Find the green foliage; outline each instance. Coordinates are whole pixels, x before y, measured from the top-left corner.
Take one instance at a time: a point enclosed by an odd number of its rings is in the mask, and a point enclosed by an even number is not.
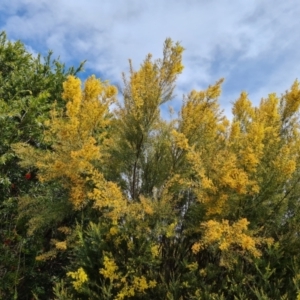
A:
[[[272,93],[255,108],[244,91],[233,105],[233,120],[227,120],[218,104],[223,79],[203,91],[192,91],[185,97],[178,117],[170,121],[162,120],[159,107],[171,99],[177,77],[182,71],[182,47],[168,39],[164,42],[163,59],[153,60],[149,54],[136,72],[130,63],[130,75],[124,77],[123,101],[117,101],[117,89],[107,82],[90,77],[82,87],[74,69],[66,71],[60,62],[51,60],[51,53],[43,62],[39,57],[33,58],[20,42],[13,43],[6,41],[6,35],[2,32],[0,54],[0,125],[3,130],[0,137],[0,160],[1,216],[0,273],[1,277],[0,298],[9,299],[164,299],[172,300],[199,299],[295,299],[300,296],[299,224],[300,124],[299,120],[300,88],[297,80],[281,98]]]
[[[3,31],[0,35],[0,126],[1,130],[0,139],[0,202],[1,232],[0,238],[1,244],[0,266],[1,271],[0,282],[0,299],[29,299],[32,291],[39,290],[38,294],[46,295],[46,291],[43,287],[45,282],[49,281],[48,276],[41,276],[40,267],[36,263],[35,258],[44,238],[43,234],[51,228],[50,223],[43,233],[30,238],[26,237],[26,223],[24,217],[23,207],[18,215],[18,197],[26,194],[33,200],[36,195],[40,200],[48,191],[44,188],[40,195],[35,194],[39,186],[36,176],[36,170],[32,168],[21,169],[18,164],[19,160],[10,146],[14,143],[23,142],[38,148],[44,148],[48,147],[43,141],[44,122],[49,118],[49,113],[55,99],[61,107],[63,103],[61,99],[62,84],[69,74],[75,74],[82,69],[82,64],[76,71],[73,67],[66,71],[63,64],[57,60],[53,60],[51,51],[43,60],[39,54],[36,58],[27,51],[25,47],[20,41],[12,42],[7,40],[6,35]],[[35,206],[36,216],[39,209],[31,202],[30,207]],[[41,217],[41,224],[48,221]],[[54,210],[48,215],[57,215]]]

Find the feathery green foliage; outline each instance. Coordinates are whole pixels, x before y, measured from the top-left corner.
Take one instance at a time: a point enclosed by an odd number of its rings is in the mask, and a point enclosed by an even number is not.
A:
[[[134,71],[130,62],[130,76],[124,76],[123,100],[117,100],[117,89],[108,82],[89,77],[83,86],[74,73],[52,69],[47,85],[41,78],[39,84],[44,88],[37,94],[17,94],[1,100],[0,121],[7,129],[0,138],[0,147],[4,149],[1,162],[13,161],[14,165],[7,165],[6,187],[12,183],[10,174],[15,174],[23,188],[14,195],[4,194],[0,213],[5,217],[2,261],[18,266],[17,271],[5,273],[1,297],[13,295],[18,299],[29,299],[33,295],[38,299],[164,299],[172,300],[198,299],[295,299],[300,296],[299,225],[300,134],[299,125],[300,87],[297,80],[282,97],[272,93],[255,108],[244,91],[232,105],[233,119],[228,121],[218,104],[223,78],[203,91],[191,91],[184,99],[178,117],[166,122],[161,116],[160,107],[171,99],[177,78],[182,71],[182,46],[167,39],[164,46],[162,59],[154,60],[149,54],[138,70]],[[38,269],[44,277],[33,286],[23,286],[37,275]],[[24,51],[17,59],[37,62]],[[11,253],[12,246],[19,247],[16,255]],[[8,77],[10,86],[19,80]],[[21,133],[13,137],[14,125]],[[19,261],[29,257],[30,261],[22,265]],[[14,220],[7,212],[15,214]],[[15,193],[12,186],[9,193]],[[53,294],[46,294],[52,288]],[[20,113],[21,106],[26,112]]]

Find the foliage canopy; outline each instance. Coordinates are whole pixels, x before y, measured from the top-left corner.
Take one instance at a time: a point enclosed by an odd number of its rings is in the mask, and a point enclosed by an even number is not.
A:
[[[6,131],[0,136],[1,157],[13,157],[14,163],[2,177],[2,183],[11,184],[13,176],[23,176],[23,188],[14,197],[16,206],[10,207],[12,196],[3,193],[1,215],[10,210],[17,215],[17,220],[10,219],[23,246],[16,251],[36,258],[33,270],[49,267],[51,271],[45,271],[44,281],[30,290],[24,288],[20,270],[15,273],[17,280],[13,281],[4,276],[4,282],[13,284],[0,290],[0,296],[7,297],[13,293],[16,299],[29,299],[32,293],[36,299],[46,299],[51,289],[53,299],[293,299],[300,297],[299,225],[300,133],[299,122],[300,88],[297,79],[288,91],[281,96],[270,94],[255,108],[244,91],[232,105],[233,119],[228,121],[218,104],[223,78],[203,91],[191,91],[184,99],[178,116],[169,121],[162,119],[160,111],[161,105],[172,99],[176,79],[183,69],[182,60],[183,46],[166,39],[162,59],[154,60],[149,54],[136,72],[130,63],[129,77],[124,76],[123,100],[117,100],[117,89],[108,82],[91,77],[86,80],[83,86],[73,70],[66,72],[51,69],[46,85],[40,77],[39,84],[44,88],[38,93],[1,96],[1,121]],[[25,101],[30,108],[16,121],[21,134],[13,138],[11,120],[20,104]],[[7,76],[11,93],[20,86]],[[17,54],[18,59],[32,59],[24,52]],[[21,127],[24,114],[28,120],[28,127]],[[22,44],[5,44],[1,47],[18,47]],[[6,252],[13,247],[7,244],[2,245]],[[34,247],[24,243],[25,239],[33,241]],[[8,221],[4,234],[10,233]],[[19,175],[12,175],[13,167],[17,170]],[[39,142],[31,143],[33,135]],[[25,268],[22,272],[29,278]],[[32,128],[29,137],[27,128]]]

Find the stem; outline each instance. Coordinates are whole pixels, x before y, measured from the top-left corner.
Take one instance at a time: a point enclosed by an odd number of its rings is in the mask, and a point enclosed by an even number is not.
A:
[[[142,145],[143,141],[143,134],[142,134],[140,142],[138,143],[136,149],[137,147],[136,158],[134,163],[133,174],[132,187],[131,192],[131,196],[133,200],[136,199],[136,192],[137,170],[137,166],[138,162],[141,152]]]

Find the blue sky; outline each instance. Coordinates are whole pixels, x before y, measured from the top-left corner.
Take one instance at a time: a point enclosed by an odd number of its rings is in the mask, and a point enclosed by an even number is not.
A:
[[[168,37],[180,42],[185,49],[183,60],[185,68],[178,81],[172,106],[178,108],[182,100],[182,96],[193,89],[200,90],[222,77],[226,77],[220,102],[226,113],[230,115],[231,102],[237,99],[241,91],[246,90],[254,104],[258,104],[261,98],[273,92],[284,93],[291,85],[296,78],[300,78],[300,3],[296,0],[208,0],[88,0],[1,0],[0,13],[0,31],[5,30],[11,40],[21,39],[33,53],[39,52],[46,56],[48,50],[53,50],[55,57],[59,56],[67,65],[77,65],[86,58],[85,76],[93,74],[102,79],[107,79],[116,84],[121,84],[121,72],[128,72],[128,59],[132,58],[136,70],[148,52],[152,53],[155,59],[161,57],[163,42]]]

